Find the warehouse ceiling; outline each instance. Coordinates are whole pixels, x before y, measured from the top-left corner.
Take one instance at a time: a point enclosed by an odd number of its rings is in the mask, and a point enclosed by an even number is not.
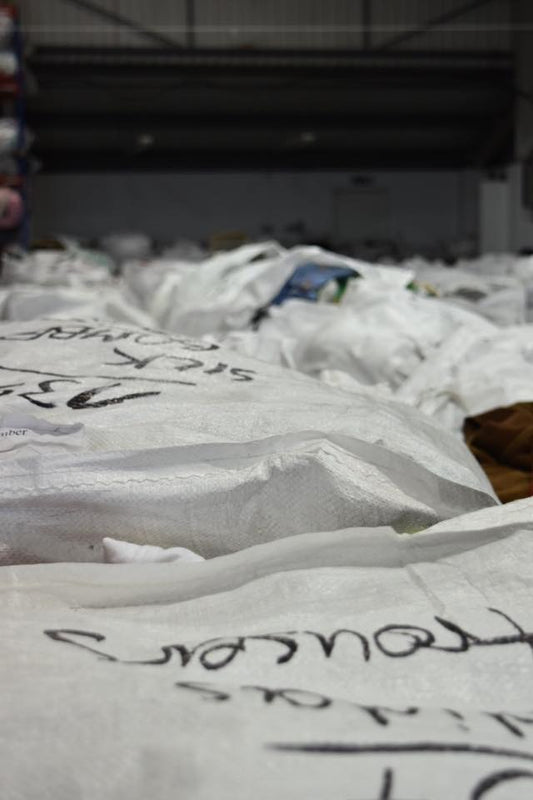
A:
[[[29,120],[37,136],[36,150],[44,170],[280,169],[484,167],[509,160],[512,151],[514,104],[509,2],[502,0],[396,0],[386,3],[381,0],[293,0],[293,5],[276,1],[158,0],[158,4],[128,0],[28,0],[22,6],[25,34],[30,46],[29,64],[35,89],[29,97]]]

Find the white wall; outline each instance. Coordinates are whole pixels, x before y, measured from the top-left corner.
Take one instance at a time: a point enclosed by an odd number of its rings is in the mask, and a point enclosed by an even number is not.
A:
[[[286,173],[239,172],[231,173],[201,173],[53,174],[36,176],[33,190],[33,236],[61,233],[84,237],[96,237],[114,230],[143,230],[159,240],[170,241],[180,237],[204,239],[214,232],[240,230],[251,237],[263,235],[265,226],[271,226],[273,236],[282,239],[285,227],[290,223],[303,222],[309,235],[315,239],[329,237],[334,227],[334,195],[340,189],[358,188],[353,178],[369,178],[371,186],[386,192],[389,197],[391,238],[425,248],[478,234],[478,177],[474,172],[384,172],[371,174],[330,172]]]
[[[508,166],[501,176],[500,180],[482,180],[480,198],[480,245],[482,250],[486,252],[517,252],[524,248],[533,249],[533,211],[523,206],[522,180],[522,165],[515,163]]]
[[[499,253],[509,252],[513,245],[512,238],[512,191],[511,182],[508,175],[504,173],[496,179],[487,179],[482,181],[480,191],[480,248],[482,252]]]
[[[533,248],[533,212],[522,205],[522,166],[518,164],[514,164],[509,169],[511,202],[511,226],[510,237],[512,249],[517,251],[523,248]]]

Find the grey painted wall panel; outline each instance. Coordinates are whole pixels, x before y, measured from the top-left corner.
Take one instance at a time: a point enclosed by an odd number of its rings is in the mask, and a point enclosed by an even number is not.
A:
[[[288,223],[303,222],[309,235],[314,238],[330,236],[334,226],[334,198],[338,190],[353,188],[353,173],[323,172],[294,173],[235,172],[215,174],[200,173],[166,174],[44,175],[36,177],[33,196],[34,232],[38,237],[53,232],[84,236],[99,236],[114,230],[142,230],[161,240],[170,241],[179,237],[205,238],[216,231],[241,230],[251,237],[261,236],[265,226],[271,226],[273,236],[281,237]],[[370,174],[372,185],[388,194],[390,206],[390,229],[392,237],[423,247],[452,242],[467,235],[477,235],[479,177],[476,172],[380,172]]]

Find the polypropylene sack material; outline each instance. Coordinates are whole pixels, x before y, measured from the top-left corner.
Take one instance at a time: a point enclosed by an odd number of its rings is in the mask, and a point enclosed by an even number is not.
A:
[[[463,443],[409,407],[370,394],[339,391],[300,374],[248,359],[211,343],[140,328],[76,320],[48,319],[0,326],[0,414],[4,409],[3,438],[17,446],[17,453],[0,461],[1,556],[3,563],[17,562],[102,560],[102,536],[143,544],[186,547],[208,558],[258,543],[313,530],[342,528],[354,524],[369,526],[391,525],[399,531],[417,531],[439,520],[497,503],[487,479]],[[41,419],[58,426],[68,442],[70,425],[83,425],[83,435],[74,448],[47,454],[33,445]],[[14,413],[32,414],[38,422],[28,427],[28,447],[20,447],[21,436],[12,434]]]
[[[191,800],[267,800],[271,798],[375,800],[530,800],[533,787],[533,747],[531,623],[533,539],[532,500],[457,518],[413,537],[399,536],[389,529],[356,529],[299,536],[203,563],[110,565],[78,564],[24,566],[0,569],[3,656],[0,662],[0,682],[6,689],[0,733],[3,799],[43,797],[59,800],[131,800],[187,798]]]
[[[395,390],[424,363],[430,363],[433,354],[458,328],[483,332],[496,330],[495,326],[475,313],[434,298],[419,297],[406,290],[364,277],[351,282],[340,306],[325,304],[316,305],[300,300],[288,300],[279,308],[272,308],[256,330],[236,331],[223,338],[224,344],[238,352],[295,368],[318,378],[323,371],[331,369],[344,372],[361,383],[371,385],[383,383]]]
[[[479,329],[465,327],[451,335],[433,354],[432,358],[420,364],[397,393],[397,398],[411,404],[452,430],[461,431],[465,417],[481,414],[493,409],[533,400],[533,324],[484,331]]]

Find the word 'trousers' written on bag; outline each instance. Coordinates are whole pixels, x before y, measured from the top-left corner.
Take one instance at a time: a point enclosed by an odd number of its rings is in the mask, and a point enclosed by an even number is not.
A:
[[[3,800],[42,798],[92,800],[176,800],[273,800],[530,800],[533,795],[533,673],[531,612],[532,500],[462,516],[412,537],[399,536],[389,529],[358,529],[296,536],[202,563],[112,565],[90,564],[29,565],[0,568],[1,684],[7,688],[0,731]]]

